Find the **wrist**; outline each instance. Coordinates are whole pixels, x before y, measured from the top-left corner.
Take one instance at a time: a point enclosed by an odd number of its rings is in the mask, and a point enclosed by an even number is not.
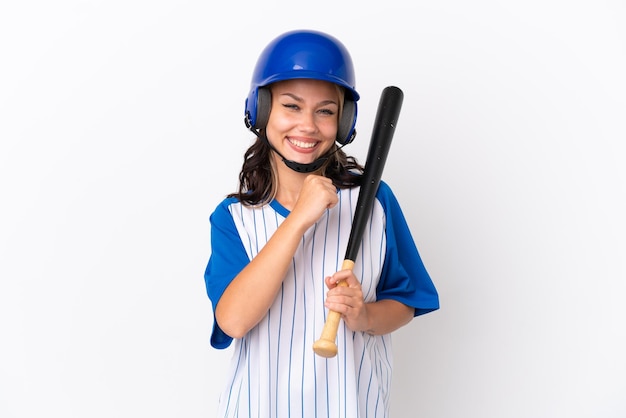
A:
[[[370,335],[376,335],[375,330],[375,326],[374,321],[375,315],[372,315],[371,312],[372,303],[365,303],[364,307],[365,309],[365,322],[366,326],[364,332]]]

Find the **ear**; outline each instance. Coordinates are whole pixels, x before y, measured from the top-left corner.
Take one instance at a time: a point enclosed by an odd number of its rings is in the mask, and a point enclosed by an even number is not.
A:
[[[356,120],[356,104],[353,100],[346,98],[344,101],[341,118],[338,125],[337,137],[337,141],[343,145],[350,143],[354,138],[354,128]]]
[[[269,118],[271,107],[271,93],[268,87],[262,87],[258,89],[257,100],[257,113],[256,120],[254,126],[257,129],[262,129],[266,128]]]

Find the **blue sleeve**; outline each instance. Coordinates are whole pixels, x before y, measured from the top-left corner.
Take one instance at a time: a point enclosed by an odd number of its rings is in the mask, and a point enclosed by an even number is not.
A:
[[[205,272],[205,282],[208,296],[212,303],[213,313],[224,291],[234,278],[250,261],[239,235],[228,207],[234,200],[225,199],[210,216],[211,238],[211,254]],[[213,348],[223,349],[228,347],[232,342],[232,338],[223,332],[218,325],[214,315],[214,323],[210,341]]]
[[[415,316],[421,315],[439,309],[439,300],[438,293],[423,263],[403,213],[396,198],[387,184],[381,181],[377,196],[384,209],[386,216],[386,238],[387,244],[386,255],[380,282],[377,288],[377,299],[393,299],[415,308]]]

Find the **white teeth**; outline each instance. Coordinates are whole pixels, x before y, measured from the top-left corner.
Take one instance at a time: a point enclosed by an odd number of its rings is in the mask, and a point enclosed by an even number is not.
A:
[[[312,148],[317,144],[315,143],[305,142],[292,139],[288,139],[290,140],[288,141],[298,147],[303,148]]]

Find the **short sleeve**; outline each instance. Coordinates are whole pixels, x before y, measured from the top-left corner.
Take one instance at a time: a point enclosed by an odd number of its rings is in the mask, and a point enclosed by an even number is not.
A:
[[[235,201],[228,199],[220,204],[210,216],[211,255],[206,268],[204,277],[208,296],[212,303],[213,313],[224,291],[235,277],[250,261],[243,245],[228,206]],[[233,339],[223,332],[218,325],[214,315],[214,323],[210,342],[213,347],[220,349],[227,348]]]
[[[387,244],[385,261],[377,290],[377,299],[393,299],[415,308],[415,316],[421,315],[439,309],[439,300],[438,293],[429,274],[424,265],[403,213],[397,200],[390,188],[385,182],[381,181],[377,194],[377,198],[383,207],[386,218],[386,238]]]

